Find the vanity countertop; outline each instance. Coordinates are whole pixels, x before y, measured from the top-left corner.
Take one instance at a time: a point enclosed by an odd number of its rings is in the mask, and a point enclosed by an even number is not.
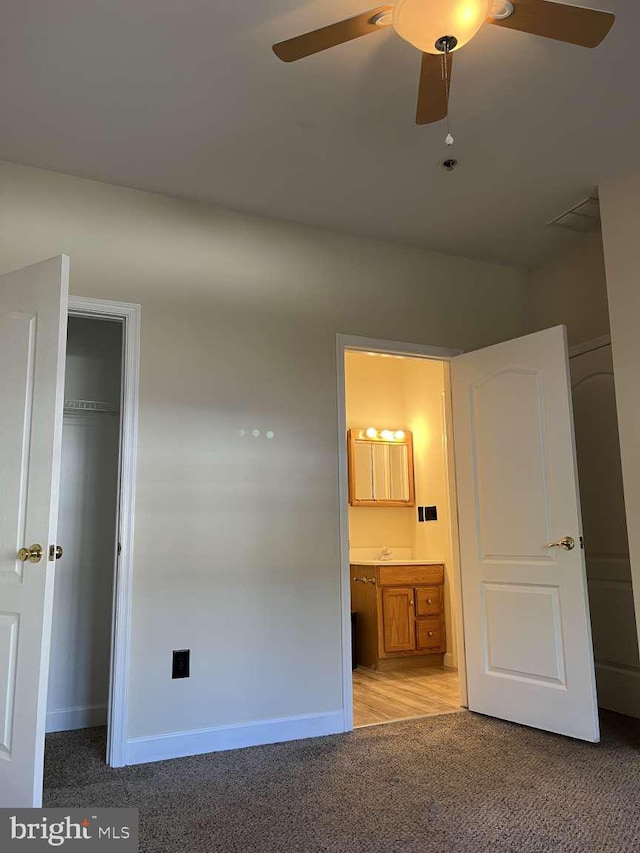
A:
[[[420,566],[443,565],[443,561],[406,559],[404,560],[351,560],[350,565],[354,566],[406,566],[413,565]]]

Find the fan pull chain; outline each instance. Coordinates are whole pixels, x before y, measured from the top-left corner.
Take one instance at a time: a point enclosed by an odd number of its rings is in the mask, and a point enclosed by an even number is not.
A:
[[[454,139],[450,131],[449,118],[449,111],[448,107],[449,101],[449,90],[450,86],[447,57],[449,50],[448,46],[446,43],[441,57],[442,69],[442,78],[445,85],[446,105],[447,103],[446,124],[447,134],[444,141],[449,148],[454,144]]]

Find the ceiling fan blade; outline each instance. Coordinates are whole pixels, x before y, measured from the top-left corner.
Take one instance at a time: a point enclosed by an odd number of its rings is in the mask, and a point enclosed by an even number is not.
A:
[[[418,98],[416,116],[416,124],[423,125],[439,121],[447,116],[448,108],[448,90],[447,79],[450,86],[453,60],[452,53],[438,55],[423,53],[419,84]],[[447,63],[446,81],[443,71],[443,61]]]
[[[513,15],[503,19],[487,18],[491,24],[590,48],[598,46],[609,32],[615,20],[615,15],[611,13],[547,0],[512,0],[514,9]]]
[[[286,62],[292,62],[365,35],[384,30],[387,26],[372,23],[372,19],[383,13],[392,11],[393,6],[386,5],[375,8],[354,17],[284,41],[273,45],[273,51],[280,59]]]

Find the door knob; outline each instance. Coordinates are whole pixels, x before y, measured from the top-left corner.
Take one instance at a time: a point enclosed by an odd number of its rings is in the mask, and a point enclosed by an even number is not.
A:
[[[41,544],[35,544],[28,548],[21,548],[18,552],[18,559],[22,562],[28,561],[32,563],[39,563],[43,555],[43,550]]]
[[[548,548],[556,547],[560,547],[566,550],[572,550],[575,546],[575,542],[573,538],[569,536],[566,536],[556,542],[552,542],[547,545]]]
[[[58,545],[50,545],[49,548],[49,561],[57,560],[61,558],[64,552],[62,546]]]

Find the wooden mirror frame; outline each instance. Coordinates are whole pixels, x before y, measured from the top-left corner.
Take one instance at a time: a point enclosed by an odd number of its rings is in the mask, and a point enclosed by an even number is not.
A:
[[[364,507],[402,507],[409,508],[415,506],[415,489],[412,432],[405,430],[404,440],[387,441],[383,439],[376,439],[362,438],[360,433],[364,433],[365,428],[354,428],[347,431],[349,503],[351,506]],[[355,456],[355,449],[357,441],[368,441],[373,444],[386,444],[394,446],[406,445],[407,450],[409,497],[408,501],[384,500],[360,500],[356,499]]]

